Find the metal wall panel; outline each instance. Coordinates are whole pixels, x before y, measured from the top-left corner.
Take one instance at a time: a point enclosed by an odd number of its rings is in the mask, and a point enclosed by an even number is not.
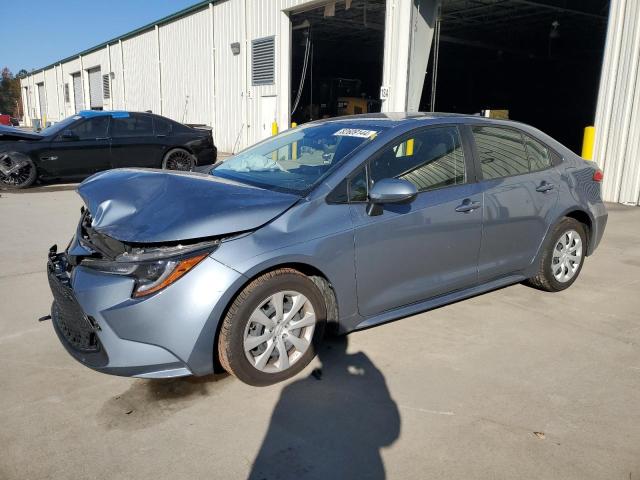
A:
[[[208,9],[205,9],[159,27],[161,70],[162,115],[184,123],[211,124],[213,119],[213,94],[214,80],[212,76],[212,67],[214,54],[211,15]]]
[[[160,98],[158,70],[158,44],[155,30],[151,30],[122,41],[124,70],[124,79],[126,91],[125,102],[125,109],[133,111],[145,111],[149,110],[155,113],[160,113]],[[188,53],[183,51],[183,55]]]
[[[47,121],[57,121],[59,118],[58,97],[56,73],[55,67],[44,71],[46,97],[46,103]]]
[[[245,104],[244,100],[245,94],[244,60],[246,55],[246,43],[244,39],[244,28],[245,22],[243,1],[232,0],[224,2],[216,3],[213,8],[215,57],[215,115],[214,138],[219,150],[225,152],[236,152],[245,145],[244,140],[247,128],[244,110]],[[240,54],[234,56],[230,45],[235,42],[239,42],[241,46]]]
[[[634,205],[640,204],[640,30],[640,2],[633,0],[612,0],[611,5],[596,117],[596,139],[594,159],[604,171],[603,196],[606,201],[617,202]]]
[[[111,70],[114,74],[114,78],[111,79],[111,101],[112,109],[117,110],[125,110],[125,104],[124,100],[125,92],[125,86],[123,66],[123,61],[121,45],[119,42],[109,46],[109,52],[111,64]]]
[[[63,99],[64,107],[64,111],[62,117],[63,118],[74,114],[75,112],[73,79],[72,79],[71,75],[77,72],[81,69],[81,64],[79,59],[75,59],[61,64],[62,78],[64,83],[69,83],[70,97],[68,103],[64,102],[64,96]]]

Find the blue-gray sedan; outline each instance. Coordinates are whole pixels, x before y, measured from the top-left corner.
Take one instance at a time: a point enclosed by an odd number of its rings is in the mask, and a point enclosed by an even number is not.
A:
[[[54,299],[52,314],[54,329],[70,354],[87,366],[106,373],[149,378],[207,374],[221,367],[251,385],[269,385],[293,376],[310,362],[326,330],[343,334],[413,314],[523,280],[546,292],[566,289],[577,279],[586,257],[598,247],[608,217],[600,193],[603,172],[540,131],[520,123],[441,114],[386,114],[325,120],[304,125],[264,141],[219,164],[206,174],[125,168],[93,175],[77,188],[85,203],[75,235],[63,254],[51,248],[47,270]]]

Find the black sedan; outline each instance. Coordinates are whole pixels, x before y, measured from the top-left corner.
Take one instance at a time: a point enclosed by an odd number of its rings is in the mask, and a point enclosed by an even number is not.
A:
[[[0,187],[23,188],[30,186],[37,180],[68,179],[80,179],[99,171],[122,167],[143,167],[179,170],[191,170],[195,167],[215,163],[217,152],[210,129],[193,128],[155,114],[118,111],[84,111],[65,119],[37,133],[24,131],[9,127],[0,127]]]

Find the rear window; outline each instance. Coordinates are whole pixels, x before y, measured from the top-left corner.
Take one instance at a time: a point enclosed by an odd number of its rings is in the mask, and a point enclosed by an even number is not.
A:
[[[112,128],[111,130],[113,139],[114,138],[149,136],[153,135],[153,125],[151,117],[147,115],[133,114],[127,117],[114,117],[112,121]]]
[[[518,131],[507,128],[495,127],[473,126],[472,131],[477,147],[482,174],[484,179],[493,179],[529,173],[529,160],[522,136]]]

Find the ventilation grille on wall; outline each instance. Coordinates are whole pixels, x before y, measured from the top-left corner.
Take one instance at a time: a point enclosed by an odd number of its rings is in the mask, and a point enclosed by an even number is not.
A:
[[[109,99],[110,97],[110,78],[109,74],[106,74],[102,75],[103,98],[105,99]]]
[[[275,37],[266,37],[268,38],[257,39],[252,41],[252,85],[267,85],[275,83]]]
[[[65,103],[70,103],[70,96],[69,83],[65,83],[64,86],[64,99]]]

